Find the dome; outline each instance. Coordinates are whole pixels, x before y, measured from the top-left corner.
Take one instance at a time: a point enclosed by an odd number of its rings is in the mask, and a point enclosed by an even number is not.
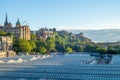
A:
[[[20,20],[19,22],[19,18],[16,23],[16,27],[20,27],[21,25]]]

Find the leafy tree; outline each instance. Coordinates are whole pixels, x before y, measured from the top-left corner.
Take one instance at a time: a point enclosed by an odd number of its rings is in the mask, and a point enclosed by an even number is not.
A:
[[[32,47],[28,44],[23,44],[25,45],[21,44],[19,47],[18,52],[31,52]]]
[[[39,47],[39,49],[38,49],[40,54],[45,54],[47,51],[48,50],[44,47]]]
[[[16,40],[13,46],[13,49],[17,52],[31,52],[32,48],[29,42],[25,40],[19,39],[17,40]]]
[[[119,49],[117,52],[117,50],[109,49],[107,50],[107,54],[115,54],[119,53]]]
[[[78,52],[83,52],[84,51],[82,46],[76,46],[76,47],[75,51]]]
[[[5,35],[10,36],[15,36],[11,33],[8,33]]]
[[[107,49],[103,48],[98,48],[96,49],[98,53],[99,52],[101,54],[106,54],[107,53]]]
[[[31,34],[31,40],[36,40],[36,35],[35,34]]]
[[[53,31],[56,32],[56,28],[53,28]]]
[[[7,33],[4,31],[0,30],[0,36],[5,36]]]
[[[107,54],[117,54],[117,50],[115,50],[113,46],[108,46],[107,50]]]
[[[49,53],[52,49],[55,49],[55,42],[53,41],[55,41],[54,37],[48,37],[46,40],[47,47],[46,45],[46,47]]]
[[[86,46],[85,51],[88,52],[94,52],[95,50],[95,46],[94,46],[91,44],[87,45]]]
[[[55,42],[56,46],[55,47],[58,52],[64,52],[65,48],[65,44],[63,42],[57,41]]]
[[[61,37],[63,36],[60,36],[56,31],[55,36],[55,46],[56,44],[55,49],[59,52],[64,52],[65,48],[66,42],[64,38]]]
[[[32,50],[33,51],[37,48],[36,45],[35,41],[34,40],[30,40],[32,41],[29,41],[30,46],[31,44]]]
[[[72,52],[72,48],[68,47],[67,46],[66,51],[67,53],[71,53]]]
[[[36,43],[37,48],[39,48],[41,46],[42,46],[46,47],[47,45],[45,41],[41,39],[37,40]]]

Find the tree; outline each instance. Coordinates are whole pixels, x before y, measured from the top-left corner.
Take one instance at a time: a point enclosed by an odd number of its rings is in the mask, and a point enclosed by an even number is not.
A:
[[[115,50],[113,46],[108,46],[107,50],[107,54],[117,54],[118,51],[117,50],[116,48]]]
[[[71,53],[72,52],[72,48],[68,47],[67,46],[66,51],[67,53]]]
[[[31,40],[36,40],[36,35],[35,34],[31,34]]]
[[[56,32],[56,28],[53,28],[53,31]]]
[[[65,51],[65,47],[67,43],[68,42],[64,39],[66,38],[61,37],[64,35],[59,35],[56,31],[55,33],[55,46],[56,44],[55,49],[59,52],[64,52]]]
[[[27,53],[31,52],[32,47],[28,44],[23,45],[22,43],[19,47],[18,52],[29,52]]]
[[[96,50],[95,46],[92,44],[88,44],[90,45],[86,45],[85,50],[87,52],[95,52]]]
[[[64,43],[60,41],[57,41],[55,42],[56,46],[55,47],[58,52],[64,52],[65,48],[65,44]]]
[[[6,35],[11,36],[15,36],[11,33],[7,33]]]
[[[40,46],[38,50],[40,54],[44,54],[48,51],[47,50],[46,48],[41,46],[41,48]]]
[[[103,48],[98,48],[96,49],[98,53],[102,54],[106,54],[107,53],[107,49]]]
[[[32,48],[29,42],[25,40],[19,39],[15,41],[13,45],[13,50],[15,50],[17,52],[31,52]]]
[[[7,33],[4,31],[0,30],[0,36],[5,36]]]
[[[54,37],[48,37],[46,40],[47,47],[46,45],[46,47],[49,53],[52,49],[55,49],[55,41]]]
[[[46,42],[44,40],[38,40],[36,41],[36,45],[38,50],[39,47],[41,46],[46,48],[47,45]],[[39,51],[37,50],[37,51]]]
[[[78,52],[83,52],[84,51],[82,46],[76,46],[76,47],[75,51]]]
[[[32,51],[36,49],[36,47],[37,49],[36,44],[34,40],[30,40],[32,41],[29,41],[29,43],[31,46],[32,47]]]

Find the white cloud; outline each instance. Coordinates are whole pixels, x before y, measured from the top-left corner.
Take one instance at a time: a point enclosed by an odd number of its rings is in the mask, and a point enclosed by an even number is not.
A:
[[[86,30],[91,29],[91,30],[104,29],[120,29],[120,24],[103,24],[97,25],[91,24],[87,25],[89,24],[85,25],[81,25],[76,27],[77,26],[73,26],[67,27],[69,26],[63,26],[57,27],[57,30],[80,30],[78,29],[82,30]]]

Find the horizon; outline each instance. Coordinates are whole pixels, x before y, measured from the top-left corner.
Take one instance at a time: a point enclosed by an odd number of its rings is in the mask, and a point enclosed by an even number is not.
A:
[[[120,29],[120,15],[119,17],[120,11],[119,12],[120,4],[119,6],[120,1],[118,0],[65,0],[67,1],[63,0],[58,1],[54,0],[35,0],[37,1],[31,0],[14,0],[10,1],[6,0],[1,0],[0,3],[1,7],[0,20],[0,25],[3,25],[5,20],[5,16],[7,12],[8,17],[8,21],[12,23],[13,25],[14,26],[18,18],[19,18],[22,25],[25,24],[22,22],[26,21],[28,22],[24,23],[29,25],[31,30],[37,30],[42,27],[52,28],[63,29],[84,29],[82,30],[91,29],[95,30],[98,29]]]

